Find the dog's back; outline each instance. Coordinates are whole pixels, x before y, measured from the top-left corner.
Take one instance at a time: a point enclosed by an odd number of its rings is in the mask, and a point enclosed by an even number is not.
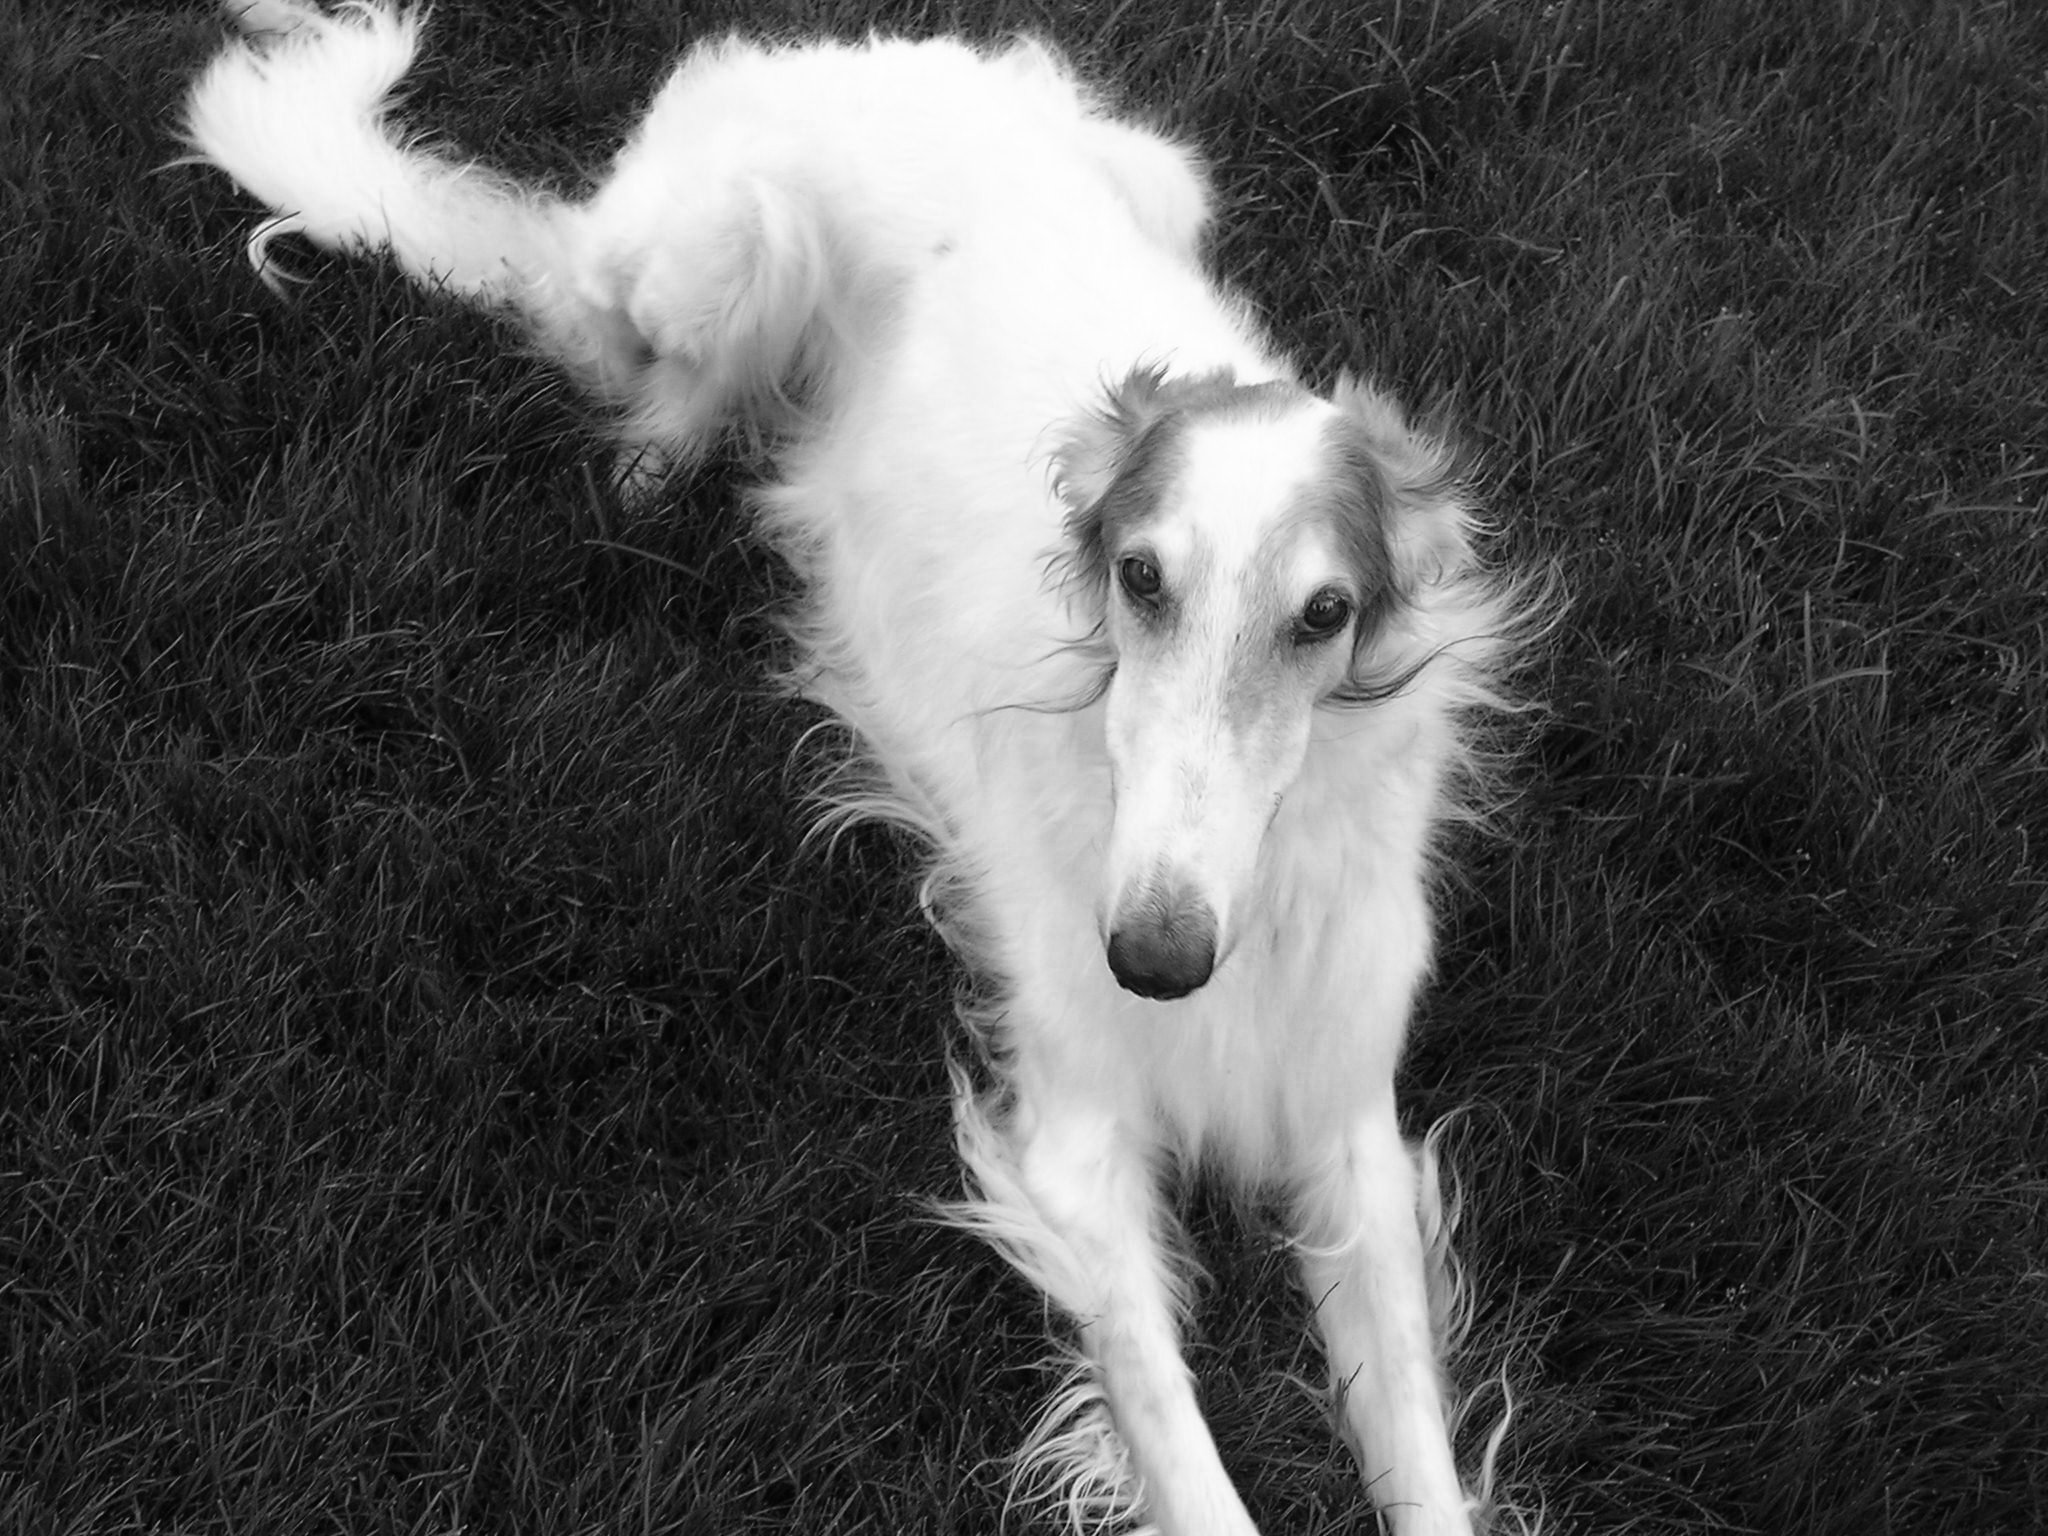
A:
[[[692,434],[697,399],[729,393],[748,420],[774,425],[783,387],[822,406],[804,424],[832,416],[837,382],[851,366],[871,388],[873,364],[915,320],[904,308],[926,301],[947,305],[956,346],[961,322],[1020,310],[1032,328],[1089,296],[1045,289],[1061,281],[1077,243],[1093,242],[1105,264],[1134,249],[1157,268],[1143,286],[1156,287],[1177,269],[1191,275],[1207,211],[1207,188],[1191,155],[1169,142],[1101,117],[1059,61],[1028,41],[986,54],[953,40],[774,49],[732,40],[698,48],[676,72],[578,222],[579,273],[592,306],[623,314],[654,347],[657,372],[640,391],[630,435],[662,443]],[[1003,290],[1000,304],[946,291],[953,274]],[[972,344],[1028,367],[1017,338],[990,337]],[[1127,303],[1132,285],[1109,276],[1101,296]],[[739,378],[738,369],[766,370],[781,377]]]

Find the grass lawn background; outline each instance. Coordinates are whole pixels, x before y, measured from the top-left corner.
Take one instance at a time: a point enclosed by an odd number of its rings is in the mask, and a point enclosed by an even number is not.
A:
[[[1003,1522],[1003,1467],[1044,1391],[1041,1307],[990,1253],[923,1214],[957,1189],[943,1093],[954,971],[918,917],[904,852],[883,833],[804,843],[808,711],[763,687],[785,575],[740,537],[730,462],[631,509],[605,489],[601,423],[494,325],[407,289],[386,267],[288,254],[310,281],[279,300],[242,263],[251,205],[216,175],[170,162],[179,94],[220,33],[198,8],[25,4],[0,19],[0,1529],[28,1532],[990,1532]],[[1229,204],[1216,255],[1321,383],[1351,367],[1448,412],[1483,456],[1508,557],[1558,569],[1573,605],[1544,663],[1503,837],[1466,848],[1404,1084],[1413,1124],[1470,1105],[1453,1143],[1481,1312],[1467,1379],[1514,1384],[1507,1480],[1559,1532],[2031,1532],[2048,1499],[2048,9],[1956,0],[821,5],[442,0],[412,101],[456,143],[562,185],[599,164],[684,44],[725,29],[1040,31],[1119,80],[1212,154]],[[1272,1531],[1370,1532],[1374,1521],[1305,1381],[1322,1375],[1284,1257],[1260,1221],[1198,1202],[1193,1221],[1212,1265],[1192,1353],[1224,1454]]]

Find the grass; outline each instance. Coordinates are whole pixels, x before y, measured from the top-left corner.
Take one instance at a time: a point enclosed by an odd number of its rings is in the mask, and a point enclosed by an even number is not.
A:
[[[301,258],[311,281],[280,303],[241,264],[248,205],[215,175],[167,166],[179,91],[219,34],[190,10],[91,5],[0,11],[0,381],[0,1526],[25,1532],[986,1531],[1003,1523],[1001,1458],[1039,1405],[1042,1315],[990,1254],[922,1214],[954,1189],[942,1069],[953,980],[885,834],[806,844],[801,796],[812,716],[763,687],[785,577],[737,535],[731,464],[634,509],[602,489],[600,428],[541,365],[375,266]],[[1232,206],[1217,253],[1319,380],[1362,368],[1447,411],[1485,456],[1508,555],[1557,568],[1575,601],[1545,665],[1505,837],[1467,849],[1404,1087],[1416,1125],[1455,1107],[1479,1320],[1470,1378],[1513,1382],[1508,1478],[1561,1532],[2031,1532],[2048,1506],[2048,496],[2048,13],[1963,0],[1641,0],[851,5],[443,0],[416,99],[422,116],[522,172],[567,180],[600,158],[688,39],[726,27],[1041,30],[1108,68],[1214,154]],[[1226,1455],[1272,1530],[1371,1531],[1373,1522],[1301,1379],[1320,1374],[1281,1256],[1257,1227],[1202,1204],[1195,1216],[1213,1266],[1194,1356]]]

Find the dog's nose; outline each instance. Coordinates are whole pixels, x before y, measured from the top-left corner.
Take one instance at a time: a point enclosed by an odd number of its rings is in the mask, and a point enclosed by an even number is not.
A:
[[[1175,1000],[1197,990],[1209,980],[1215,965],[1217,929],[1215,915],[1198,899],[1169,895],[1143,900],[1111,929],[1107,942],[1107,961],[1120,986],[1140,996],[1156,1000]]]

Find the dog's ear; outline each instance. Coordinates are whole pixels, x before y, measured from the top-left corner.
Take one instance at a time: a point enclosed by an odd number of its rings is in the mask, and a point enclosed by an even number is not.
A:
[[[1116,477],[1135,452],[1146,431],[1170,409],[1163,397],[1165,370],[1155,365],[1140,365],[1121,380],[1109,386],[1101,403],[1085,410],[1067,424],[1052,453],[1054,489],[1072,517],[1085,514],[1102,501]]]
[[[1346,473],[1370,482],[1359,487],[1366,503],[1379,511],[1381,545],[1397,596],[1412,600],[1422,589],[1457,581],[1474,561],[1469,510],[1469,467],[1451,445],[1427,431],[1410,424],[1399,404],[1372,384],[1341,378],[1332,400],[1339,410],[1340,450]]]
[[[1336,501],[1352,559],[1369,599],[1368,619],[1358,626],[1348,677],[1331,698],[1342,703],[1369,704],[1394,697],[1406,689],[1441,650],[1440,616],[1474,602],[1476,569],[1468,467],[1452,446],[1432,433],[1410,424],[1398,403],[1374,387],[1345,378],[1334,391]]]
[[[1173,410],[1162,367],[1141,366],[1107,389],[1104,400],[1067,423],[1052,453],[1053,489],[1066,509],[1066,542],[1061,561],[1065,578],[1093,590],[1106,575],[1110,525],[1122,512],[1136,513],[1158,493],[1146,466],[1158,458],[1163,440],[1172,433],[1160,429]]]

